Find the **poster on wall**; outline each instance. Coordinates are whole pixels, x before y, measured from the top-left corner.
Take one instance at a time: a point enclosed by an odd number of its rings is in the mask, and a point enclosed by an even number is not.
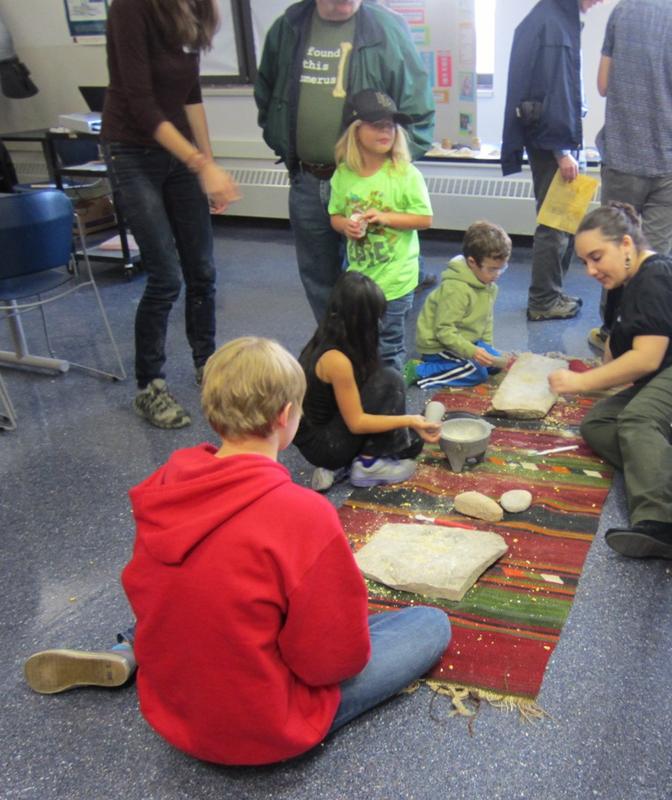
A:
[[[66,18],[70,34],[74,43],[85,44],[104,44],[108,11],[108,0],[64,0]]]
[[[476,41],[474,0],[384,0],[384,5],[404,18],[409,27],[414,42],[422,58],[431,82],[436,109],[435,141],[445,150],[460,148],[480,149],[477,130]]]

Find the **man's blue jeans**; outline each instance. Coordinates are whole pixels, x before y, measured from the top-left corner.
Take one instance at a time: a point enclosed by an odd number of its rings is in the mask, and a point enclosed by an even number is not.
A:
[[[371,615],[369,621],[372,651],[369,663],[359,674],[341,684],[341,702],[329,732],[333,732],[363,713],[395,695],[424,674],[436,663],[447,647],[451,636],[450,624],[447,615],[440,609],[423,606],[415,606],[400,610]]]
[[[165,377],[163,370],[166,358],[165,343],[169,312],[179,295],[183,276],[186,287],[185,309],[187,338],[191,348],[195,366],[202,366],[215,349],[215,275],[212,231],[208,202],[195,176],[185,166],[162,147],[146,147],[112,143],[105,149],[108,169],[114,188],[118,193],[125,218],[138,244],[147,282],[135,317],[136,377],[139,387],[144,388],[152,379]]]
[[[343,271],[344,249],[342,237],[331,226],[328,208],[330,193],[330,183],[304,171],[297,171],[292,174],[289,196],[289,216],[294,235],[299,274],[309,303],[317,322],[321,321],[325,314],[331,290]]]

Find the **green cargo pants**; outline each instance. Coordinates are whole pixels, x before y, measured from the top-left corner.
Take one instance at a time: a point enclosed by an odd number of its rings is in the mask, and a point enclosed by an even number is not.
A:
[[[585,417],[581,426],[581,434],[594,451],[624,474],[630,523],[635,524],[644,520],[672,523],[672,446],[671,442],[672,422],[672,367],[668,367],[645,384],[629,387],[615,395],[599,401]]]

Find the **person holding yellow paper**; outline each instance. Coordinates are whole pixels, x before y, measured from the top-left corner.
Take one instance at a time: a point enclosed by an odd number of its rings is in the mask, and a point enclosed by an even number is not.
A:
[[[524,149],[531,168],[537,213],[539,211],[556,171],[566,183],[574,181],[579,173],[579,162],[582,145],[582,118],[585,114],[581,73],[580,16],[602,0],[540,0],[516,28],[511,50],[501,154],[502,172],[506,175],[521,171]],[[527,318],[532,321],[569,318],[577,314],[582,304],[581,298],[567,296],[563,290],[563,280],[571,262],[573,243],[571,234],[540,224],[535,230],[532,263],[532,277],[528,295]]]
[[[552,181],[537,217],[537,224],[544,225],[574,235],[587,211],[598,184],[596,179],[581,173],[573,181],[567,181],[562,178],[560,171],[557,171]]]

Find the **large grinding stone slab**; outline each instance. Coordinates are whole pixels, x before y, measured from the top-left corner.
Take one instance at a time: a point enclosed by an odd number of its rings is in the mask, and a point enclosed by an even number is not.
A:
[[[548,384],[548,375],[555,370],[568,368],[568,364],[565,360],[529,353],[523,353],[517,359],[493,397],[492,408],[494,412],[515,418],[528,419],[540,419],[546,415],[557,399],[557,395],[552,392]]]
[[[459,601],[482,573],[508,550],[504,538],[494,532],[430,525],[395,523],[386,523],[373,536],[354,556],[364,576],[393,588],[429,596]]]

